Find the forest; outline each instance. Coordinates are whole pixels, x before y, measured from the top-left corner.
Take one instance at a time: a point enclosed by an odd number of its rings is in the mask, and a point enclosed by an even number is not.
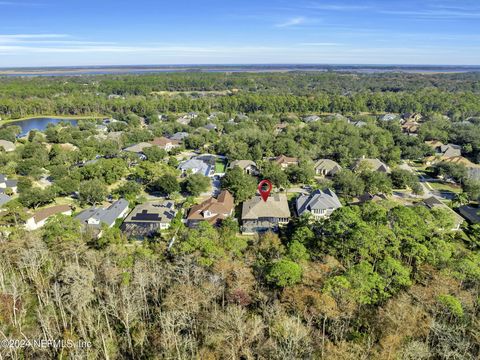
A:
[[[155,112],[221,111],[228,113],[242,112],[247,113],[259,112],[274,113],[308,113],[312,112],[354,114],[365,112],[378,113],[393,112],[446,113],[451,117],[472,116],[480,112],[478,97],[480,90],[478,74],[450,74],[446,75],[394,74],[373,75],[328,73],[324,74],[293,73],[285,74],[180,74],[132,76],[128,75],[118,76],[39,78],[1,78],[0,115],[4,119],[12,119],[38,115],[100,115],[133,112],[140,116],[148,116]],[[174,92],[178,96],[165,96],[161,91]],[[227,91],[226,95],[209,94],[216,91]]]
[[[465,165],[442,162],[426,167],[424,159],[435,154],[426,140],[457,144],[463,156],[476,165],[480,162],[480,74],[378,74],[293,72],[289,73],[196,73],[59,77],[0,78],[0,140],[17,144],[14,152],[0,151],[0,172],[18,181],[18,194],[0,213],[0,339],[54,339],[89,344],[83,347],[1,347],[0,355],[9,359],[327,359],[471,360],[480,358],[480,225],[466,223],[456,232],[452,211],[418,205],[423,190],[417,175],[399,166],[407,162],[423,167],[427,175],[453,180],[447,183],[459,191],[448,205],[479,204],[480,182],[469,178]],[[205,222],[192,230],[182,220],[182,216],[211,183],[201,174],[180,175],[178,156],[185,152],[216,154],[232,160],[255,160],[261,177],[270,179],[278,190],[307,186],[317,189],[332,188],[338,193],[343,205],[324,220],[313,220],[309,215],[295,217],[277,233],[269,232],[253,236],[239,235],[239,222],[230,217],[216,227]],[[57,215],[36,231],[26,231],[22,225],[33,210],[68,201],[75,211],[124,197],[134,206],[157,194],[179,203],[179,212],[168,229],[144,241],[129,240],[117,225],[103,228],[101,238],[85,230],[73,216]],[[116,118],[101,132],[101,119],[81,119],[76,125],[61,123],[18,139],[21,130],[12,119],[53,115]],[[233,167],[221,180],[221,187],[234,194],[236,207],[256,193],[257,179]],[[154,147],[144,150],[145,160],[124,151],[125,147],[181,132],[190,133],[181,146],[168,152]],[[378,118],[388,112],[402,117],[408,111],[424,115],[416,136],[406,134],[398,121],[382,121]],[[318,180],[312,166],[322,157],[336,161],[344,168],[332,178]],[[388,174],[352,167],[360,157],[377,158],[392,168]],[[298,158],[298,164],[285,169],[267,160],[282,155]],[[355,201],[364,193],[386,195],[382,201]],[[176,120],[190,111],[198,113],[187,126]],[[413,205],[390,195],[400,192],[418,200]],[[320,121],[306,123],[305,115],[320,114]],[[205,125],[213,123],[217,130],[206,130]],[[39,186],[47,178],[51,186]]]

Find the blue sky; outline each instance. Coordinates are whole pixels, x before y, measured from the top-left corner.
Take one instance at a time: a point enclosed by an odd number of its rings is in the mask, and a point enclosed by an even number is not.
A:
[[[281,0],[199,0],[195,1],[175,0],[171,1],[153,0],[0,0],[0,67],[35,66],[160,64],[249,64],[272,63],[399,64],[457,64],[480,65],[480,1],[476,0],[369,0],[332,0],[328,1],[312,0],[285,1]]]

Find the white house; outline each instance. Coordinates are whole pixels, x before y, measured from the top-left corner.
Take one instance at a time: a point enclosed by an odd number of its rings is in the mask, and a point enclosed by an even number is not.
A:
[[[31,217],[27,219],[25,226],[26,230],[31,231],[36,230],[44,226],[49,218],[55,215],[61,214],[71,216],[73,211],[69,205],[59,205],[39,210]]]

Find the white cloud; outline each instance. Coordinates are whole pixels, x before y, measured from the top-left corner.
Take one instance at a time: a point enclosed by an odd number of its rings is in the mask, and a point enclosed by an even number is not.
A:
[[[299,25],[304,24],[308,21],[307,20],[305,17],[293,17],[284,22],[276,24],[275,26],[281,28],[290,27]]]
[[[329,4],[325,4],[313,3],[308,6],[308,8],[313,9],[331,11],[354,11],[367,10],[372,8],[368,6],[354,5],[345,5]]]
[[[303,46],[314,46],[312,47],[319,46],[337,46],[342,45],[338,43],[324,42],[308,42],[306,43],[301,43],[298,45]]]

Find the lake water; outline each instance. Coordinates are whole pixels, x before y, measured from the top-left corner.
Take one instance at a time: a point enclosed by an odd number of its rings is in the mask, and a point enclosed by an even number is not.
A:
[[[57,124],[63,122],[68,122],[72,124],[72,125],[76,125],[78,121],[73,119],[62,119],[50,118],[44,117],[46,118],[34,118],[22,120],[11,123],[7,125],[13,125],[20,126],[22,130],[19,136],[21,137],[25,136],[32,130],[44,131],[47,128],[48,124]]]

